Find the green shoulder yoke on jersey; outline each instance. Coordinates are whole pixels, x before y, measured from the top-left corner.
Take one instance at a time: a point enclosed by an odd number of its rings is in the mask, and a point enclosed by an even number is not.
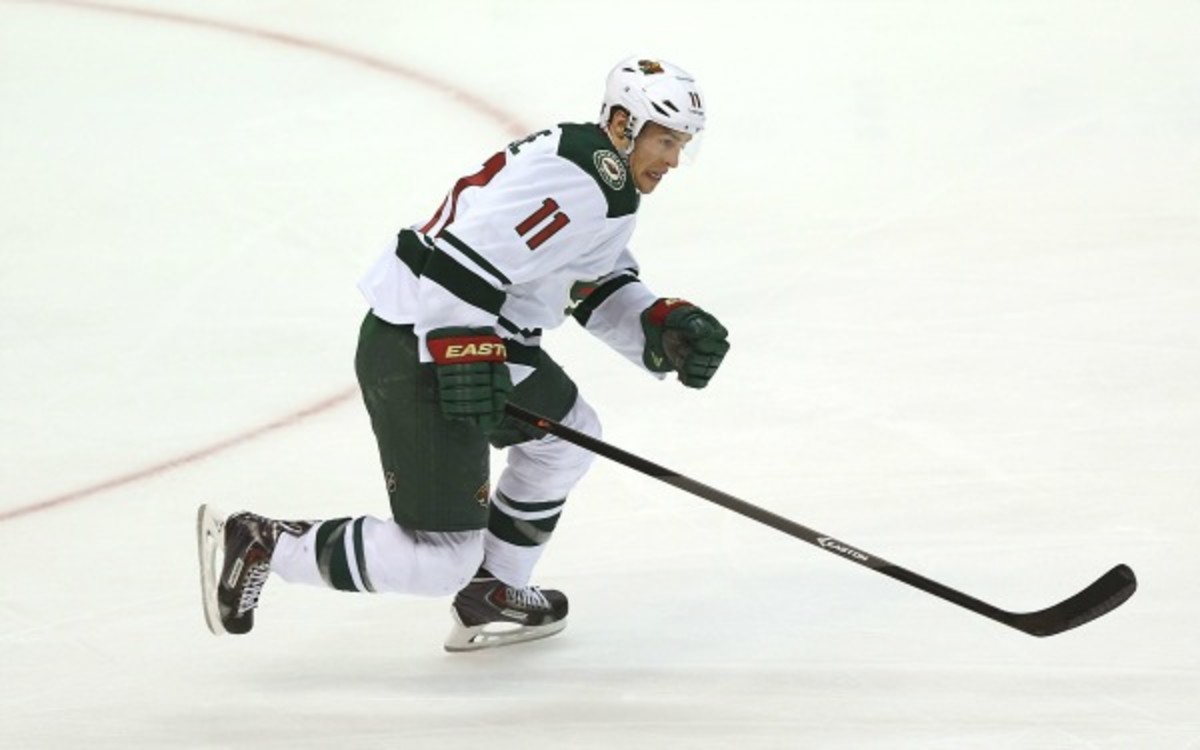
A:
[[[614,148],[606,133],[595,123],[576,124],[564,123],[559,126],[562,132],[557,155],[574,163],[596,181],[606,199],[608,207],[607,218],[617,218],[635,213],[639,205],[640,197],[629,171],[628,163]]]

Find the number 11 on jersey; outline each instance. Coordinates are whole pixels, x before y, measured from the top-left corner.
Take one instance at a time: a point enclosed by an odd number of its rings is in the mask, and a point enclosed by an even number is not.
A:
[[[541,207],[515,227],[516,233],[526,239],[526,243],[530,250],[535,250],[567,225],[570,221],[569,217],[559,210],[559,206],[553,198],[547,198],[543,202]],[[542,227],[532,237],[526,237],[538,227]],[[552,214],[553,218],[547,223],[545,222]]]

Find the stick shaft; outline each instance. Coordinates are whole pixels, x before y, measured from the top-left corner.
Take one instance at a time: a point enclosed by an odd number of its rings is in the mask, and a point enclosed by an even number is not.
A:
[[[1119,564],[1086,589],[1065,601],[1041,611],[1023,614],[1006,611],[827,535],[588,435],[509,403],[505,410],[512,417],[611,460],[759,522],[838,556],[993,620],[1033,635],[1051,635],[1087,622],[1112,610],[1131,596],[1137,586],[1133,570]]]

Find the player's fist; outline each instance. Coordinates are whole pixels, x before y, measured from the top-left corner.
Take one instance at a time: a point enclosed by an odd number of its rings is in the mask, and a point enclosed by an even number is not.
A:
[[[660,298],[642,313],[641,320],[646,339],[643,361],[647,368],[655,372],[677,371],[681,382],[687,387],[702,388],[706,386],[719,367],[729,349],[728,332],[715,317],[689,302],[679,299]]]

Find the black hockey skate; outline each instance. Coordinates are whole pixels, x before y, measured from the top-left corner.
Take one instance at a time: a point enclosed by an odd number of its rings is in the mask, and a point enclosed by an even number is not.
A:
[[[458,593],[450,609],[455,625],[444,644],[445,651],[456,652],[480,650],[549,637],[565,629],[568,609],[567,597],[560,591],[535,587],[517,588],[508,586],[494,577],[486,569],[480,569],[468,586]]]
[[[223,519],[219,511],[207,505],[201,505],[198,512],[197,533],[204,612],[209,629],[216,635],[249,633],[253,626],[253,612],[270,571],[270,560],[280,535],[286,533],[300,536],[312,526],[310,522],[282,522],[241,511]]]

